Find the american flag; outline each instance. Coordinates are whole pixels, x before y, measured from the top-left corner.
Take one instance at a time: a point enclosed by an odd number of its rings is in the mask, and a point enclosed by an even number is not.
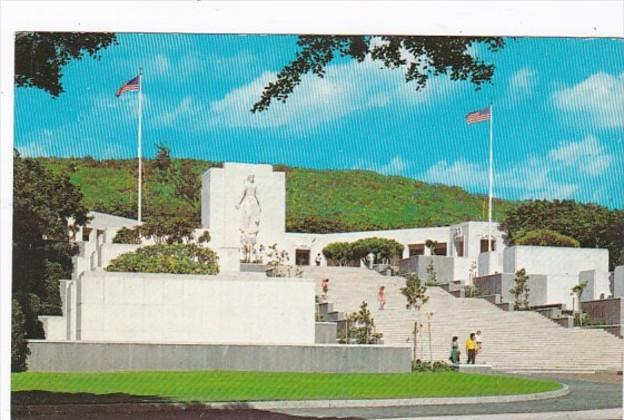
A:
[[[468,124],[472,124],[490,120],[491,116],[491,111],[490,107],[469,113],[466,116],[466,121]]]
[[[140,76],[136,76],[136,77],[132,79],[120,87],[116,92],[116,97],[118,97],[122,94],[129,91],[139,91],[140,89]]]

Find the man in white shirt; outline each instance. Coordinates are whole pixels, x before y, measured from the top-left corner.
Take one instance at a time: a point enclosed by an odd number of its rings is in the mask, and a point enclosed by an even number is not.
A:
[[[482,342],[481,331],[479,330],[477,330],[475,337],[476,344],[477,348],[476,349],[477,353],[480,353],[482,350]]]

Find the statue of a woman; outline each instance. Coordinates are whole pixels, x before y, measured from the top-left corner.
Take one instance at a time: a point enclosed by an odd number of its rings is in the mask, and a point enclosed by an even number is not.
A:
[[[244,234],[256,236],[259,230],[261,208],[257,197],[255,181],[254,175],[249,175],[245,182],[243,194],[239,202],[236,206],[236,209],[242,209],[242,218],[241,229]]]

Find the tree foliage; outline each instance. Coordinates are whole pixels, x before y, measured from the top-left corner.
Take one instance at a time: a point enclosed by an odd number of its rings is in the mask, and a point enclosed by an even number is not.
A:
[[[157,144],[157,153],[155,158],[151,163],[158,176],[163,180],[167,181],[171,175],[172,165],[171,154],[170,150],[166,145],[162,144]]]
[[[116,35],[112,33],[60,32],[20,32],[16,34],[15,51],[15,84],[19,87],[36,87],[44,90],[55,98],[65,91],[62,84],[63,67],[72,60],[80,60],[86,56],[100,60],[99,51],[117,43]]]
[[[265,253],[268,260],[266,264],[266,273],[267,277],[285,277],[298,278],[302,276],[303,272],[299,267],[289,264],[290,258],[288,252],[282,249],[280,250],[276,243],[265,248],[262,244],[259,248],[260,253]]]
[[[307,35],[299,37],[297,42],[299,49],[294,59],[279,72],[275,81],[271,82],[264,88],[260,100],[253,105],[252,112],[260,112],[268,109],[274,99],[283,103],[301,82],[304,75],[310,73],[322,78],[325,74],[327,65],[336,58],[343,57],[353,59],[359,62],[369,59],[391,69],[404,68],[406,82],[412,82],[416,90],[424,88],[430,77],[447,74],[452,81],[469,80],[478,90],[483,83],[491,81],[495,67],[476,57],[472,51],[477,44],[481,44],[494,53],[504,47],[503,38],[491,37],[389,36],[345,36]]]
[[[217,274],[219,271],[217,254],[209,248],[203,248],[195,244],[158,244],[140,248],[133,252],[125,253],[112,260],[106,268],[107,271],[116,272],[135,272],[158,273],[187,274]]]
[[[529,294],[530,290],[527,285],[529,277],[526,273],[526,269],[522,268],[515,273],[515,277],[514,282],[515,286],[510,290],[514,300],[514,310],[529,310]]]
[[[347,317],[348,333],[349,339],[355,339],[357,344],[378,344],[383,335],[382,333],[377,333],[373,317],[372,317],[366,301],[363,301],[358,312],[354,312]]]
[[[11,372],[19,372],[27,370],[27,358],[30,353],[26,339],[27,334],[26,329],[26,325],[24,315],[21,306],[16,299],[12,299],[12,316],[11,339]]]
[[[322,234],[326,233],[345,232],[350,232],[356,230],[351,224],[338,220],[311,215],[312,216],[306,216],[294,219],[287,219],[286,226],[286,230],[289,232],[314,233],[318,233]]]
[[[71,183],[67,175],[62,173],[56,174],[47,170],[36,160],[22,157],[15,151],[14,158],[13,233],[13,296],[19,303],[23,312],[26,331],[30,338],[43,338],[43,331],[37,317],[41,315],[57,315],[61,313],[61,302],[59,288],[59,279],[70,277],[72,269],[72,259],[78,248],[70,242],[68,232],[68,220],[73,220],[75,226],[84,225],[87,221],[87,210],[83,205],[81,191]]]
[[[437,273],[434,268],[433,261],[432,259],[427,266],[426,268],[427,278],[426,282],[426,286],[438,286]]]
[[[340,266],[347,266],[354,258],[353,251],[351,243],[345,242],[335,242],[327,245],[323,248],[322,252],[326,259],[330,260],[336,264]]]
[[[384,263],[401,256],[404,246],[400,243],[394,240],[384,238],[372,237],[358,240],[354,242],[337,242],[331,243],[324,247],[322,252],[327,259],[331,260],[341,266],[345,266],[360,260],[365,260],[367,256],[371,253],[375,255],[375,261]]]
[[[427,289],[423,282],[418,275],[414,273],[410,273],[405,276],[406,280],[406,285],[400,289],[406,300],[406,309],[412,309],[419,311],[424,304],[428,302],[429,298],[426,294]]]
[[[624,210],[612,210],[600,205],[578,203],[572,200],[534,200],[526,203],[508,211],[501,228],[506,234],[506,239],[509,245],[515,244],[517,237],[528,231],[542,229],[552,230],[577,240],[581,247],[594,248],[605,248],[609,250],[610,268],[624,263],[624,234]]]
[[[353,254],[356,259],[365,259],[370,253],[374,254],[376,263],[387,263],[393,259],[401,256],[404,248],[403,245],[395,240],[391,239],[374,237],[357,240],[352,244]]]
[[[525,231],[527,232],[521,231],[515,236],[514,243],[516,245],[550,246],[559,247],[580,247],[579,241],[569,236],[563,235],[553,230],[545,229],[536,229],[538,230]]]

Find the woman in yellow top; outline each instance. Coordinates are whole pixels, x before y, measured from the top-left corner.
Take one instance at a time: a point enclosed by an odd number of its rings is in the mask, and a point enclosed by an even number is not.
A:
[[[475,333],[471,333],[469,337],[466,341],[465,344],[467,352],[468,357],[467,364],[471,364],[469,363],[475,364],[476,352],[476,348],[477,344],[475,338]]]

